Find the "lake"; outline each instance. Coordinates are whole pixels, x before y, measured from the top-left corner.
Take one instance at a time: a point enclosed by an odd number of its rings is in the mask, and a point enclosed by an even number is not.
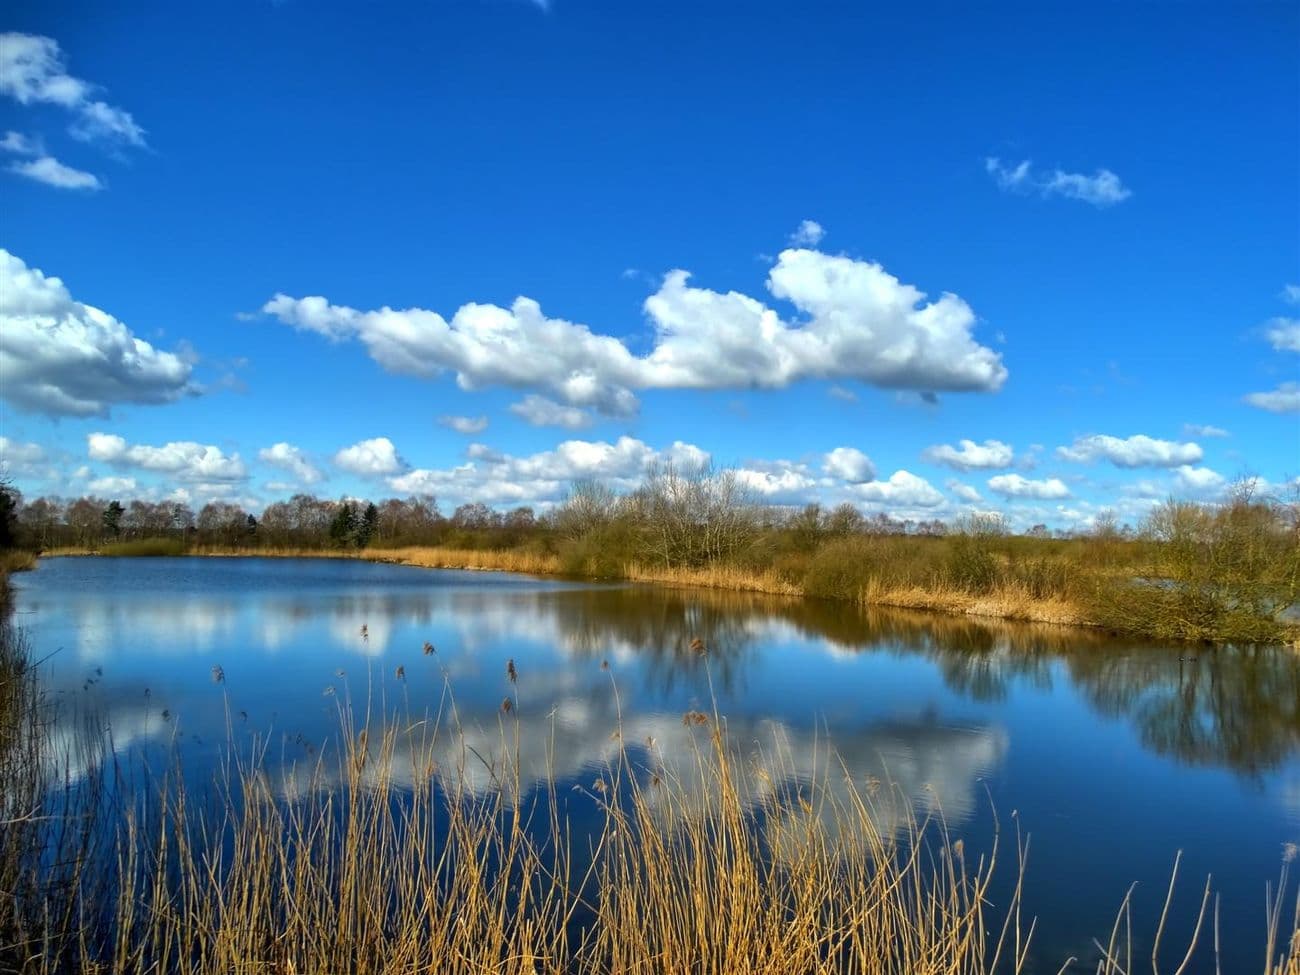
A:
[[[1264,884],[1276,880],[1286,844],[1300,842],[1300,654],[1284,648],[1160,645],[1073,629],[1034,627],[725,593],[565,582],[493,573],[441,571],[347,560],[58,558],[15,578],[15,621],[26,630],[52,696],[64,705],[53,739],[71,741],[86,710],[101,716],[122,762],[181,759],[186,775],[200,780],[214,770],[230,736],[268,735],[276,762],[304,764],[337,735],[340,701],[377,713],[454,711],[482,763],[467,765],[473,790],[490,790],[504,698],[520,730],[519,781],[524,791],[539,787],[552,767],[567,801],[583,802],[580,789],[618,750],[617,733],[670,752],[688,747],[683,713],[718,708],[735,740],[762,746],[778,740],[799,774],[812,775],[829,742],[855,781],[888,780],[925,811],[938,810],[970,849],[987,847],[996,819],[1031,836],[1025,903],[1038,920],[1034,970],[1056,972],[1066,956],[1092,961],[1130,882],[1144,934],[1153,932],[1176,850],[1185,851],[1171,939],[1191,920],[1207,873],[1220,893],[1225,972],[1262,970]]]

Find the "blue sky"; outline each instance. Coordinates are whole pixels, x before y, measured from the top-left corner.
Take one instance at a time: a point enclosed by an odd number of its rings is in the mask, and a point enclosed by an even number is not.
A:
[[[555,501],[574,477],[597,476],[626,487],[662,458],[736,466],[757,494],[779,504],[820,500],[926,519],[999,509],[1019,525],[1085,526],[1105,507],[1131,521],[1169,494],[1211,500],[1242,473],[1281,493],[1300,472],[1300,9],[1293,4],[919,5],[712,3],[609,4],[583,0],[459,0],[414,4],[231,3],[211,6],[66,4],[8,4],[0,42],[0,427],[5,468],[24,493],[239,500],[251,509],[304,488],[328,496],[436,493],[444,510],[477,498],[502,506]]]

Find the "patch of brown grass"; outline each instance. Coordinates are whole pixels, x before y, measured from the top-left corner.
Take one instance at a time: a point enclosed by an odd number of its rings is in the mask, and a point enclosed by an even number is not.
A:
[[[681,587],[716,589],[790,596],[799,596],[803,594],[802,587],[783,578],[775,572],[761,572],[730,565],[715,565],[698,568],[649,566],[638,564],[629,564],[625,570],[626,579],[634,581]]]

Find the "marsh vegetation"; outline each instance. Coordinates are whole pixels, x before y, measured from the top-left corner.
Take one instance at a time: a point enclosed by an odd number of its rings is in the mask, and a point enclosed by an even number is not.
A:
[[[969,516],[954,522],[898,522],[882,514],[868,519],[851,505],[789,509],[759,505],[731,471],[685,471],[668,466],[652,471],[640,487],[621,495],[594,481],[575,484],[563,504],[540,517],[527,507],[501,513],[480,504],[465,504],[444,518],[433,498],[388,499],[378,504],[327,501],[303,495],[268,506],[259,518],[229,504],[210,503],[197,514],[176,503],[35,500],[16,506],[16,536],[31,550],[126,555],[225,554],[325,554],[459,568],[490,568],[598,579],[624,579],[785,594],[967,614],[1074,624],[1185,640],[1282,641],[1296,639],[1297,625],[1285,614],[1300,598],[1300,510],[1295,503],[1255,495],[1252,481],[1243,481],[1219,504],[1165,501],[1133,530],[1103,516],[1088,533],[1056,538],[1042,529],[1013,535],[999,517]]]

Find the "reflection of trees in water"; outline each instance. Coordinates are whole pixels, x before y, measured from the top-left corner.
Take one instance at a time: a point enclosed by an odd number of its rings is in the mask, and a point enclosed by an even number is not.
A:
[[[693,689],[707,684],[706,669],[718,693],[729,697],[744,691],[744,671],[758,653],[757,640],[770,630],[770,615],[753,607],[705,598],[689,591],[638,587],[611,590],[575,591],[549,594],[548,607],[553,610],[567,649],[578,656],[601,660],[621,650],[634,652],[649,684],[665,695],[684,686]],[[703,653],[690,648],[697,639],[703,646]]]
[[[837,652],[919,654],[934,662],[949,688],[981,701],[1000,701],[1014,682],[1050,690],[1053,664],[1058,660],[1085,698],[1102,714],[1131,721],[1146,747],[1185,762],[1222,766],[1253,777],[1300,751],[1300,656],[1282,647],[1202,647],[1134,641],[1091,630],[853,607],[845,604],[693,590],[620,589],[615,591],[551,594],[564,633],[572,635],[574,647],[596,655],[617,641],[639,651],[663,688],[699,678],[703,662],[687,648],[695,635],[706,640],[716,688],[730,695],[744,692],[744,672],[778,621],[805,638],[821,640]]]
[[[1278,765],[1300,749],[1300,656],[1281,647],[1241,646],[1163,648],[1119,645],[1102,653],[1077,653],[1067,660],[1073,680],[1102,713],[1132,720],[1146,747],[1192,764],[1222,765],[1247,775],[1256,775]]]

